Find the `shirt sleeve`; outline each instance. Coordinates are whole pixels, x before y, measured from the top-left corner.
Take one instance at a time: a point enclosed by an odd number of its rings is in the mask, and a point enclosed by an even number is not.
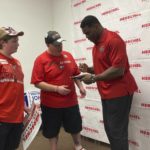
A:
[[[37,58],[34,63],[34,65],[32,71],[31,82],[32,84],[36,84],[40,82],[44,81],[44,67],[41,59],[39,58]]]
[[[109,57],[110,55],[110,60],[113,67],[120,68],[120,67],[125,68],[125,67],[127,63],[128,57],[127,59],[126,48],[125,42],[121,39],[117,38],[115,38],[111,40],[110,43],[110,53]]]
[[[72,58],[73,66],[73,76],[79,75],[80,73],[79,67],[77,65],[75,61],[75,60],[71,54],[70,53],[71,60]]]
[[[74,59],[75,64],[74,67],[74,74],[73,75],[75,76],[80,74],[80,71]]]

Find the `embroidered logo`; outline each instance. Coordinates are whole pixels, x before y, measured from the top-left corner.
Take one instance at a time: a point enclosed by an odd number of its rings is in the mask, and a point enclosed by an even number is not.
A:
[[[63,56],[64,58],[68,58],[68,57],[65,53]]]
[[[103,47],[105,46],[101,46],[99,49],[100,52],[103,52],[105,48]]]

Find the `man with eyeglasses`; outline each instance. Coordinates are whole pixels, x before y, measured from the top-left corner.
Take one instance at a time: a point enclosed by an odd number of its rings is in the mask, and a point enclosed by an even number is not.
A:
[[[74,143],[75,150],[85,150],[81,145],[80,132],[82,129],[82,122],[78,104],[76,91],[75,90],[75,82],[80,91],[82,97],[86,95],[85,89],[79,79],[74,79],[71,77],[81,74],[74,59],[70,53],[62,50],[62,42],[64,41],[61,37],[58,32],[54,31],[48,31],[46,39],[45,37],[45,42],[47,46],[47,50],[37,57],[34,64],[32,75],[31,83],[41,90],[41,106],[42,114],[43,128],[42,126],[44,136],[49,139],[51,148],[51,150],[57,150],[57,145],[60,129],[62,125],[67,133],[71,133]]]

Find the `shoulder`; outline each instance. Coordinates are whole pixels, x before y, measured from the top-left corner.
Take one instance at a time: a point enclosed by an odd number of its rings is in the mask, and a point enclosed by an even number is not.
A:
[[[64,51],[63,49],[62,53],[65,58],[66,56],[69,57],[73,57],[71,53],[67,51]]]
[[[21,64],[19,60],[13,57],[14,62],[19,66],[21,66]]]
[[[108,44],[111,45],[125,45],[125,44],[124,40],[119,36],[121,35],[119,35],[115,32],[109,31],[109,35]]]
[[[40,61],[45,60],[43,58],[47,57],[47,52],[45,50],[44,52],[37,56],[35,60],[36,61]]]

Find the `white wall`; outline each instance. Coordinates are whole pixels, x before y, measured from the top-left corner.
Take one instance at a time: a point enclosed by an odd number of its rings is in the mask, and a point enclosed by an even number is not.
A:
[[[71,0],[52,0],[52,13],[53,11],[52,15],[53,29],[54,30],[58,31],[61,35],[66,41],[63,45],[64,45],[64,49],[68,51],[72,50],[74,42],[73,44],[73,23],[71,7]]]
[[[28,89],[33,88],[30,84],[31,73],[33,64],[33,62],[36,56],[46,49],[46,46],[44,42],[44,38],[46,35],[47,31],[52,29],[51,4],[51,0],[0,0],[0,26],[11,26],[15,29],[24,31],[25,35],[22,37],[20,37],[20,48],[19,46],[18,51],[14,56],[16,57],[21,61],[23,69],[25,76],[25,90],[30,90]]]

